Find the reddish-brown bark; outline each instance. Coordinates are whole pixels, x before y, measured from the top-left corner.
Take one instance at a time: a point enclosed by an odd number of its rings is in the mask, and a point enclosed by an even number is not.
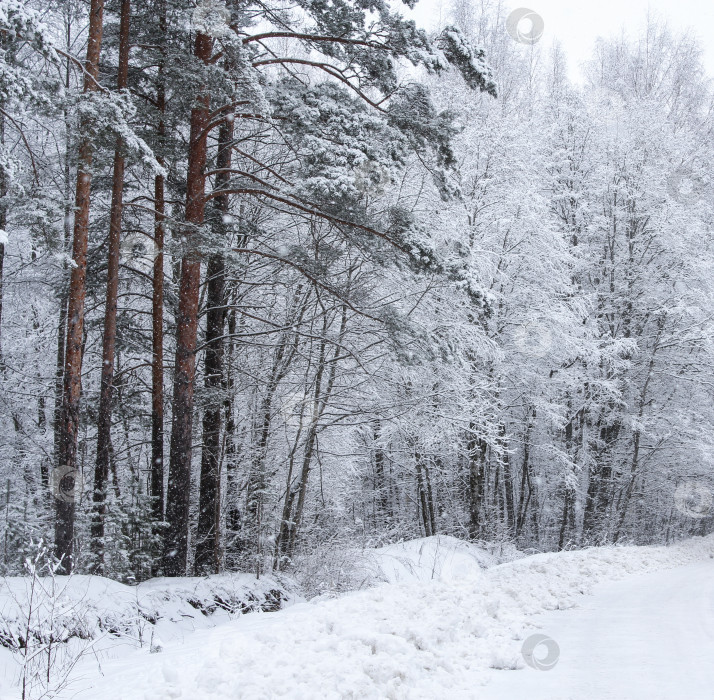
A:
[[[81,374],[83,346],[84,313],[86,290],[86,271],[90,201],[91,171],[93,156],[93,145],[89,136],[83,135],[80,139],[75,204],[75,214],[72,251],[73,265],[71,273],[67,314],[67,338],[64,362],[63,403],[60,421],[58,467],[63,478],[63,493],[69,494],[69,482],[75,478],[77,466],[76,460],[81,390]],[[67,574],[72,570],[75,509],[74,499],[68,495],[55,499],[55,555],[62,560],[61,571]],[[104,0],[91,0],[83,92],[90,92],[98,89],[97,79],[102,37]],[[86,134],[86,128],[81,130]]]
[[[93,508],[91,531],[91,548],[94,556],[93,571],[100,575],[104,573],[104,539],[107,510],[106,495],[110,458],[113,384],[117,323],[117,299],[118,289],[125,161],[122,141],[118,138],[114,158],[107,264],[107,281],[103,336],[103,346],[96,461],[94,477]],[[128,83],[129,45],[129,32],[131,8],[130,0],[122,0],[120,19],[118,75],[117,86],[120,90],[125,89]]]
[[[152,406],[151,469],[150,492],[152,500],[152,518],[155,525],[154,534],[158,533],[157,523],[163,522],[164,487],[163,482],[164,466],[164,414],[163,337],[164,271],[165,206],[165,180],[163,174],[156,174],[154,185],[154,204],[155,212],[153,284],[152,295]],[[164,55],[159,66],[159,80],[157,88],[157,108],[160,116],[157,130],[159,147],[162,148],[165,135],[164,113],[165,109]],[[162,0],[159,4],[159,25],[162,37],[166,35],[166,3]],[[163,156],[158,157],[160,165],[164,165]]]
[[[187,179],[185,244],[187,249],[182,258],[177,323],[173,397],[173,408],[166,518],[168,524],[164,540],[163,574],[167,576],[185,576],[188,558],[188,547],[192,436],[195,378],[195,356],[197,336],[201,264],[200,254],[193,248],[195,228],[203,223],[205,207],[205,169],[207,154],[207,128],[209,121],[210,96],[203,91],[197,98],[197,105],[192,109]],[[207,64],[211,59],[212,38],[200,32],[196,38],[194,54],[200,60]]]
[[[199,503],[199,513],[195,559],[195,573],[218,573],[221,559],[220,546],[220,459],[222,412],[222,405],[217,398],[210,398],[224,385],[224,349],[223,340],[225,321],[225,265],[223,253],[218,252],[211,255],[207,268],[207,301],[205,381],[209,402],[204,411]],[[220,126],[218,147],[216,189],[224,188],[230,176],[231,158],[233,135],[233,120],[227,120]],[[224,218],[229,212],[229,195],[216,198],[213,229],[219,241],[226,228]]]
[[[4,202],[8,189],[7,175],[4,167],[0,166],[0,206],[0,231],[4,232],[7,224],[7,206]],[[2,364],[2,336],[1,332],[2,326],[3,298],[3,271],[5,250],[5,246],[4,242],[0,241],[0,367]],[[4,116],[0,113],[0,142],[4,147],[5,139],[5,133]]]

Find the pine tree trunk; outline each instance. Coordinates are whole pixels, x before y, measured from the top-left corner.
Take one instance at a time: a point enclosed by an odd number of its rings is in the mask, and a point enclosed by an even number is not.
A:
[[[235,383],[232,370],[232,359],[235,345],[233,341],[236,331],[236,315],[235,308],[231,308],[227,314],[227,322],[228,342],[225,351],[226,355],[224,376],[226,381],[224,402],[225,428],[226,498],[226,530],[230,532],[233,537],[239,532],[241,525],[241,510],[238,504],[238,451],[236,443],[237,431],[234,408],[235,392]],[[230,307],[236,305],[237,290],[235,285],[231,285],[230,290],[227,294]]]
[[[0,328],[1,330],[2,318],[3,290],[3,270],[5,250],[5,244],[2,242],[0,242]],[[2,361],[2,335],[0,331],[0,364]],[[4,224],[2,227],[4,231]],[[0,225],[2,225],[1,221]]]
[[[152,361],[151,463],[150,484],[151,507],[153,528],[152,533],[157,539],[164,517],[164,406],[163,343],[164,263],[165,217],[165,179],[163,174],[156,174],[154,182],[154,261],[152,275]],[[157,94],[157,109],[159,113],[159,122],[157,128],[159,148],[163,149],[165,134],[164,114],[165,110],[164,56],[162,55],[159,71]],[[164,0],[160,0],[158,10],[160,31],[164,40],[166,29],[166,5]],[[153,565],[157,572],[162,567],[154,560]],[[164,167],[164,158],[160,155],[157,162]]]
[[[189,512],[191,477],[191,458],[197,338],[201,267],[200,255],[190,247],[196,233],[192,229],[203,224],[205,207],[205,169],[207,154],[207,132],[210,100],[209,95],[204,92],[198,96],[198,105],[192,109],[187,180],[186,211],[186,238],[189,248],[182,257],[180,279],[173,395],[173,408],[166,518],[168,525],[164,542],[164,576],[182,576],[186,574],[188,558]],[[211,57],[212,38],[200,32],[196,38],[194,54],[202,63],[208,63]]]
[[[122,140],[118,138],[114,157],[107,266],[107,280],[104,323],[100,399],[98,413],[97,451],[94,477],[93,512],[91,531],[91,547],[94,558],[92,572],[99,575],[104,575],[104,541],[107,510],[106,493],[109,470],[111,435],[113,382],[117,326],[117,301],[119,277],[120,245],[122,222],[124,178],[125,163]],[[131,0],[122,0],[121,7],[119,37],[119,55],[117,89],[126,90],[128,82],[129,42]]]
[[[60,573],[68,573],[72,571],[75,510],[74,499],[71,494],[77,471],[77,440],[79,428],[83,343],[86,270],[90,200],[91,172],[93,156],[93,142],[83,133],[80,139],[75,205],[72,258],[74,264],[71,272],[67,316],[67,337],[64,361],[63,400],[59,434],[58,478],[61,478],[62,490],[56,493],[55,504],[55,554],[61,561]],[[91,0],[87,49],[84,80],[84,93],[98,90],[97,80],[102,37],[104,0]]]
[[[57,347],[55,371],[53,429],[54,437],[54,463],[55,469],[58,465],[62,408],[63,393],[64,359],[66,336],[67,306],[67,290],[63,288],[59,300],[59,314],[57,336]]]
[[[3,233],[0,236],[4,236],[7,224],[7,205],[4,200],[8,193],[8,179],[5,167],[0,166],[0,229]],[[4,289],[3,268],[4,264],[5,246],[4,242],[0,241],[0,367],[3,363],[2,338],[3,293]],[[5,122],[4,115],[0,113],[0,142],[4,149],[5,139]]]
[[[211,255],[207,268],[207,307],[205,373],[205,385],[210,402],[204,409],[201,471],[200,478],[199,513],[195,560],[195,570],[197,574],[218,573],[220,566],[220,464],[222,405],[215,397],[217,390],[224,386],[224,367],[225,287],[225,265],[223,253],[219,252]],[[219,134],[217,169],[227,171],[217,174],[215,184],[216,191],[224,188],[229,179],[233,134],[233,120],[227,120],[221,126]],[[229,195],[218,195],[216,199],[213,229],[218,245],[226,240],[224,218],[229,214]]]
[[[6,237],[7,217],[7,205],[6,198],[9,192],[9,174],[5,164],[0,164],[0,232],[0,237]],[[3,273],[5,250],[5,243],[0,239],[0,369],[4,370],[5,367],[4,362],[2,340],[3,299],[4,293],[4,280]],[[4,109],[6,106],[5,100],[1,100],[0,105],[3,109],[0,112],[0,145],[4,151],[6,146],[5,131],[5,113]],[[6,51],[8,42],[4,37],[0,37],[0,50]]]
[[[64,359],[66,335],[68,288],[63,278],[59,299],[59,313],[57,337],[57,347],[55,371],[53,425],[53,464],[55,468],[59,465],[59,450],[63,395]],[[71,218],[72,210],[70,202],[71,197],[70,142],[70,122],[67,107],[64,112],[65,132],[64,187],[64,196],[65,200],[62,245],[61,250],[64,258],[67,252],[67,246],[72,233]],[[69,91],[71,76],[71,65],[68,57],[65,66],[65,89]],[[66,28],[66,47],[68,51],[71,46],[72,37],[71,30],[71,22],[68,18]],[[63,270],[67,267],[67,261],[63,261]]]
[[[164,217],[164,175],[156,175],[155,180],[155,233],[154,237],[155,255],[153,274],[152,307],[152,390],[151,483],[150,490],[153,519],[156,523],[163,521],[163,504],[164,500],[163,471],[164,456],[163,351],[164,255],[163,251],[165,230]]]

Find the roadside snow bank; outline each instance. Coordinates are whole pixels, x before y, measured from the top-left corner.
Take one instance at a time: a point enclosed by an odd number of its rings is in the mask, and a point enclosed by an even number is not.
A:
[[[246,612],[277,610],[298,600],[287,588],[284,581],[268,576],[258,580],[250,574],[226,574],[217,576],[175,579],[157,578],[132,587],[99,576],[11,577],[0,579],[0,692],[10,692],[10,684],[21,677],[23,663],[28,667],[28,682],[41,685],[39,676],[46,673],[48,665],[53,676],[63,679],[83,655],[124,646],[129,653],[132,647],[144,648],[153,652],[160,652],[166,642],[181,640],[198,629],[214,627]]]
[[[296,600],[281,582],[270,576],[258,580],[251,574],[224,574],[210,577],[188,577],[179,579],[155,578],[132,587],[100,576],[75,575],[70,577],[57,576],[54,581],[49,577],[43,577],[34,582],[28,577],[7,577],[0,580],[0,645],[9,649],[26,631],[30,611],[35,610],[29,626],[41,635],[52,624],[56,630],[64,629],[64,636],[88,639],[108,634],[117,637],[125,637],[140,642],[148,627],[160,629],[170,638],[201,627],[211,627],[242,613],[258,611],[275,611]]]
[[[548,610],[571,608],[594,584],[636,573],[642,573],[714,558],[714,535],[666,547],[615,547],[536,555],[451,580],[385,585],[330,600],[299,604],[277,614],[248,616],[209,631],[199,631],[183,645],[168,645],[163,653],[150,656],[147,650],[134,652],[130,660],[105,667],[107,679],[96,679],[89,691],[58,696],[63,697],[145,700],[307,699],[430,698],[440,697],[475,698],[488,668],[520,668],[519,640],[528,634],[528,616]]]
[[[437,535],[388,545],[378,548],[344,548],[331,543],[307,554],[299,554],[294,558],[296,577],[308,600],[317,597],[329,598],[352,591],[360,590],[384,583],[403,583],[434,580],[443,581],[477,574],[483,569],[524,556],[510,543],[488,544],[476,544],[445,535]]]
[[[392,583],[423,582],[433,580],[442,581],[471,576],[499,563],[498,558],[483,548],[447,535],[432,536],[385,546],[380,548],[364,552],[365,566],[370,567],[375,580]]]

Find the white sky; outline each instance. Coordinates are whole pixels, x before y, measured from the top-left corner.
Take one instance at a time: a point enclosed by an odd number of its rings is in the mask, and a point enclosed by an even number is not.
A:
[[[705,53],[703,58],[710,76],[714,76],[714,0],[512,0],[505,5],[511,9],[526,7],[538,13],[544,19],[545,31],[542,42],[547,45],[556,37],[561,42],[567,54],[572,79],[578,80],[579,76],[579,64],[589,57],[596,37],[619,34],[623,26],[628,34],[635,35],[643,24],[648,10],[659,19],[665,20],[673,31],[692,29],[700,41]],[[420,0],[413,15],[418,23],[429,29],[437,24],[440,11],[446,19],[451,0]]]

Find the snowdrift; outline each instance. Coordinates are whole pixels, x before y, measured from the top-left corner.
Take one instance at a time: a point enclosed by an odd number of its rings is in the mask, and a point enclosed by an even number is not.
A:
[[[387,545],[379,548],[347,548],[328,543],[323,547],[308,553],[298,554],[295,560],[297,579],[306,598],[329,598],[352,591],[360,590],[384,583],[399,583],[449,580],[473,575],[488,567],[525,556],[510,543],[496,544],[474,544],[444,534]]]
[[[341,698],[476,698],[491,668],[520,668],[520,641],[530,633],[529,616],[548,610],[571,608],[594,584],[631,574],[669,568],[714,557],[714,535],[666,547],[611,547],[536,555],[483,570],[472,568],[466,577],[388,584],[333,599],[297,604],[277,613],[249,615],[210,630],[201,630],[187,637],[184,644],[168,643],[161,653],[152,655],[145,647],[120,660],[102,664],[106,679],[94,676],[82,693],[79,680],[63,697],[87,700],[100,697],[110,700],[235,700]]]
[[[70,668],[79,657],[88,654],[112,655],[112,650],[122,646],[128,652],[135,646],[153,653],[160,652],[166,642],[181,640],[196,630],[213,627],[248,612],[276,611],[301,599],[291,592],[285,579],[268,576],[258,580],[250,574],[226,574],[217,576],[174,579],[156,578],[131,587],[99,576],[76,575],[69,577],[7,577],[0,580],[0,693],[9,693],[5,697],[17,697],[17,688],[10,687],[19,677],[27,648],[34,657],[34,668],[50,655],[54,671],[61,676],[63,668]],[[51,644],[56,651],[47,654]]]
[[[372,574],[372,580],[392,583],[419,582],[450,580],[471,576],[499,563],[499,558],[485,549],[450,536],[439,535],[431,537],[416,539],[371,550],[363,552],[365,568]]]

